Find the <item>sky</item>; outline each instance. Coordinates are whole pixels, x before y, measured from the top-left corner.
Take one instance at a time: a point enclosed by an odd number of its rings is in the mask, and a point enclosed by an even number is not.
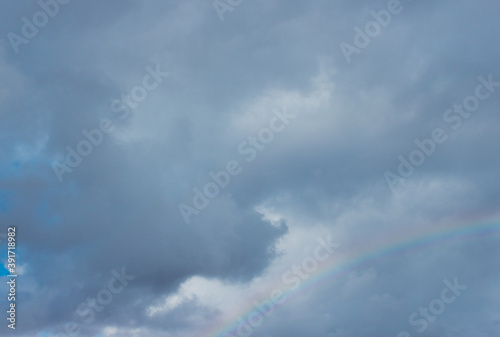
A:
[[[0,336],[39,337],[373,337],[500,337],[500,299],[498,261],[500,254],[500,161],[497,156],[500,143],[500,45],[497,1],[431,0],[314,0],[310,1],[214,0],[27,0],[2,2],[0,6],[0,325]],[[8,261],[8,246],[15,241],[15,260]],[[16,277],[8,270],[14,262]],[[6,313],[15,303],[15,313]]]

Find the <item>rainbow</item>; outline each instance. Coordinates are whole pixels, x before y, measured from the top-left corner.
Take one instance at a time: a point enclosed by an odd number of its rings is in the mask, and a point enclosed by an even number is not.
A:
[[[367,265],[380,258],[386,258],[427,247],[433,244],[454,240],[482,237],[493,234],[500,234],[500,214],[491,214],[479,218],[462,220],[462,224],[442,227],[422,234],[418,233],[391,238],[384,244],[373,245],[360,252],[353,253],[351,257],[344,261],[323,262],[317,272],[308,279],[303,282],[299,288],[294,290],[287,288],[281,283],[269,287],[269,292],[274,289],[280,289],[284,291],[287,298],[285,304],[292,298],[306,291],[314,286],[325,284],[333,277]],[[245,321],[248,316],[256,310],[255,305],[247,305],[239,309],[232,319],[214,323],[204,331],[195,335],[197,337],[211,337],[238,336],[235,330],[241,320]],[[268,298],[256,298],[247,302],[260,302]]]

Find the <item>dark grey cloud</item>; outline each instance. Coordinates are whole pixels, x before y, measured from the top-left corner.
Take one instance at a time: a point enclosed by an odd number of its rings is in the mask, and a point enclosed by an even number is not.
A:
[[[363,29],[374,11],[386,10],[390,1],[312,1],[243,1],[220,20],[211,1],[188,1],[69,1],[16,53],[7,35],[11,32],[22,35],[23,16],[31,20],[41,7],[36,1],[3,4],[0,13],[0,220],[2,232],[9,224],[18,226],[19,256],[18,336],[44,336],[63,332],[68,321],[78,323],[81,336],[194,336],[206,334],[211,323],[219,326],[251,304],[247,302],[270,287],[287,287],[280,279],[283,271],[307,256],[312,236],[331,233],[341,245],[336,262],[348,261],[366,248],[384,247],[397,240],[493,218],[500,199],[497,155],[500,87],[455,131],[442,115],[474,92],[480,76],[499,81],[496,3],[492,1],[401,1],[402,11],[347,63],[340,46],[342,42],[353,44],[356,26]],[[400,331],[417,332],[408,322],[408,316],[440,295],[444,280],[457,278],[469,287],[420,335],[425,336],[498,336],[498,273],[494,272],[499,236],[492,231],[486,235],[468,235],[369,260],[288,302],[254,331],[254,336],[397,336]],[[416,147],[414,140],[430,137],[435,128],[442,128],[448,137],[406,181],[406,185],[391,192],[383,174],[387,171],[397,173],[400,155],[407,158]],[[211,179],[209,172],[223,170],[232,159],[243,168],[187,225],[178,209],[181,202],[193,206],[194,189],[202,190]],[[61,161],[86,138],[81,131],[96,129],[104,117],[112,121],[114,129],[59,183],[52,164]],[[87,323],[76,308],[108,287],[114,271],[124,269],[135,278]],[[114,101],[132,93],[148,73],[147,66],[170,73],[123,120],[113,106]],[[250,161],[238,146],[268,128],[275,113],[285,109],[296,116]],[[5,335],[14,335],[5,325],[0,327]],[[8,303],[2,294],[2,308]]]

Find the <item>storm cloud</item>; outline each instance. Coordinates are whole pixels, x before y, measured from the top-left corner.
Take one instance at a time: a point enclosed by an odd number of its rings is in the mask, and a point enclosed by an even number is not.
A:
[[[3,317],[0,333],[7,336],[213,337],[250,335],[263,337],[300,336],[351,337],[386,336],[492,337],[500,335],[498,206],[500,202],[499,124],[500,81],[497,1],[374,1],[154,0],[121,1],[31,0],[0,4],[0,233],[16,226],[17,319],[15,332]],[[7,235],[0,237],[1,276],[0,307],[7,318]],[[274,289],[288,296],[284,303],[272,302]],[[317,240],[335,241],[332,250]],[[267,302],[268,312],[255,304]]]

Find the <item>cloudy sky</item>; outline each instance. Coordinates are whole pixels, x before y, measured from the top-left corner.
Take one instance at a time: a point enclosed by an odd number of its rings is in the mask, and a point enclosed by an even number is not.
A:
[[[285,337],[496,337],[500,336],[500,209],[499,150],[500,138],[500,45],[497,0],[426,0],[309,0],[183,0],[27,0],[1,2],[0,12],[0,262],[0,336],[56,337]],[[7,227],[16,226],[16,329],[9,328],[8,311]]]

